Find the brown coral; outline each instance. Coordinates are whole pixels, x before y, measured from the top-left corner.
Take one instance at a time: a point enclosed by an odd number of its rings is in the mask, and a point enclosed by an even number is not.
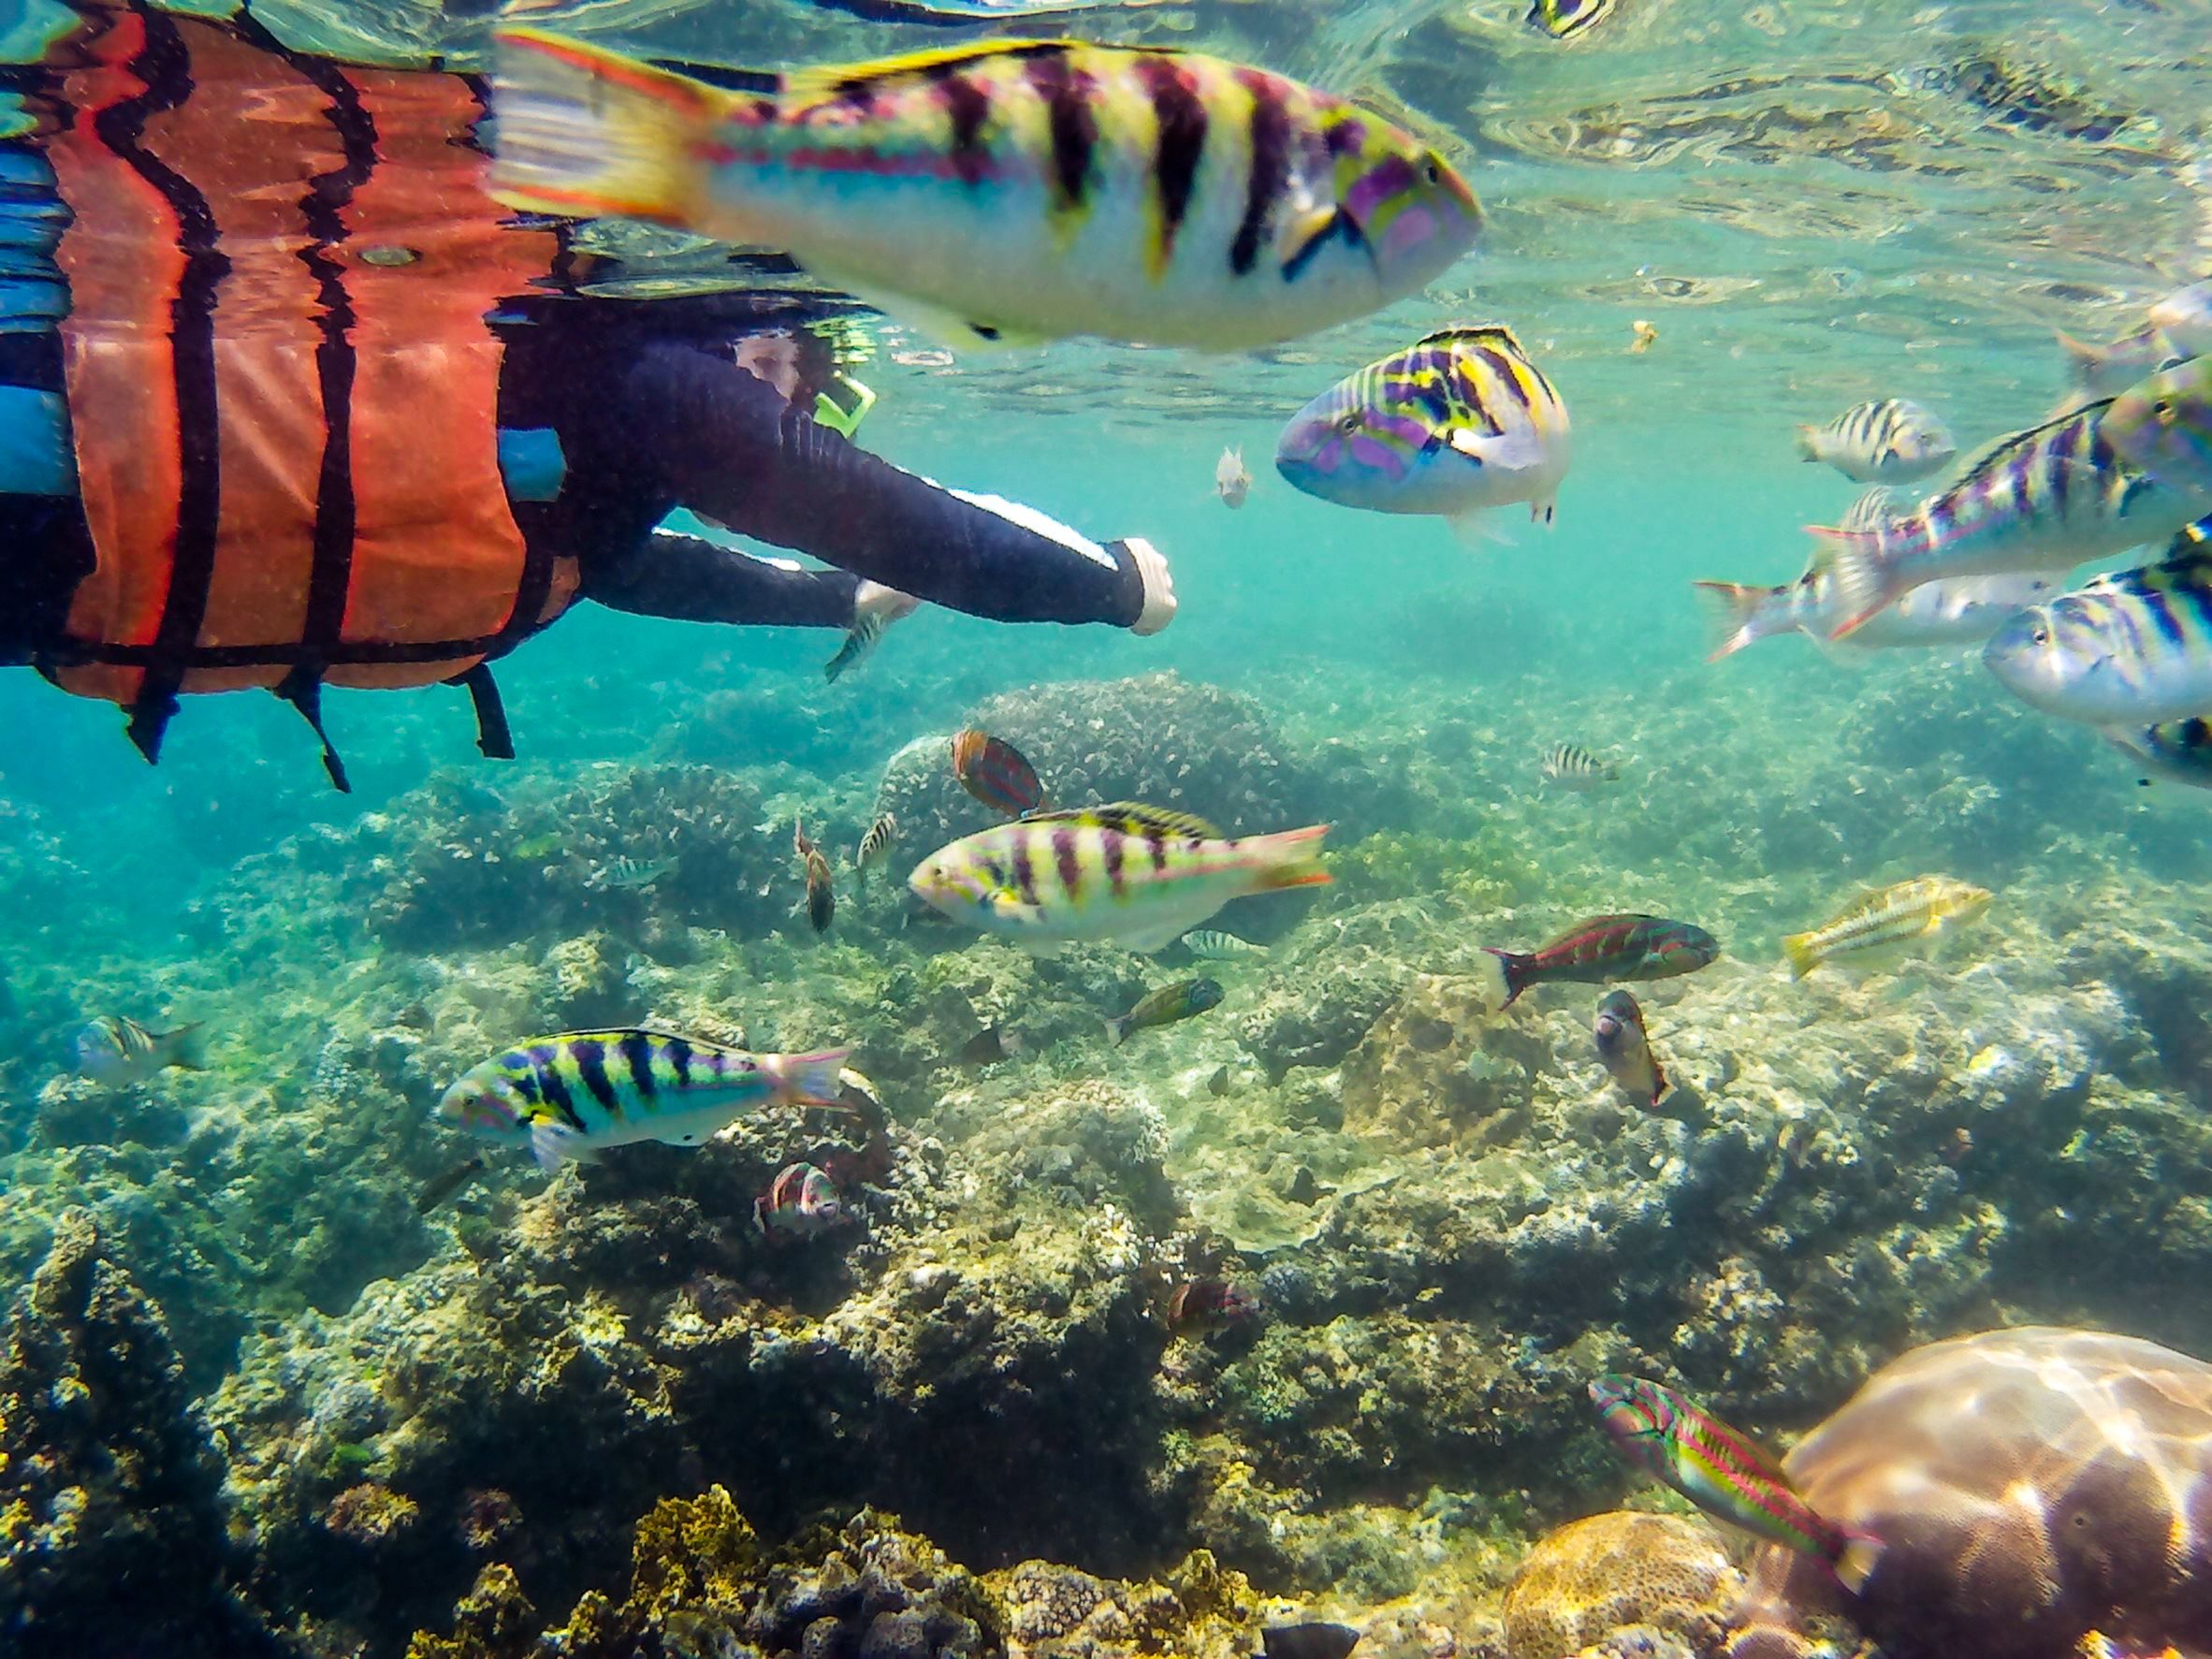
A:
[[[2128,1335],[2030,1326],[1932,1344],[1885,1366],[1790,1454],[1784,1466],[1807,1502],[1832,1520],[1872,1533],[1887,1546],[1864,1593],[1846,1610],[1895,1659],[1973,1652],[1975,1659],[2066,1659],[2093,1629],[2135,1649],[2200,1648],[2212,1625],[2212,1366]],[[1846,1604],[1841,1586],[1815,1563],[1768,1545],[1756,1559],[1734,1651],[1742,1659],[1799,1651],[1788,1635],[1807,1614]]]
[[[1895,1659],[1972,1653],[1979,1659],[2065,1659],[2092,1630],[2145,1652],[2201,1648],[2212,1623],[2212,1366],[2140,1339],[2086,1331],[2029,1327],[1932,1344],[1890,1363],[1792,1452],[1783,1465],[1809,1504],[1837,1523],[1871,1532],[1888,1546],[1850,1616]],[[1733,1652],[1742,1659],[1798,1651],[1787,1635],[1808,1615],[1843,1604],[1842,1590],[1817,1563],[1769,1545],[1757,1555]]]
[[[1504,1616],[1509,1659],[1562,1659],[1602,1641],[1621,1627],[1638,1625],[1681,1638],[1693,1651],[1709,1651],[1725,1635],[1724,1613],[1740,1593],[1741,1581],[1714,1530],[1698,1521],[1616,1510],[1576,1521],[1547,1535],[1526,1558],[1506,1594]]]

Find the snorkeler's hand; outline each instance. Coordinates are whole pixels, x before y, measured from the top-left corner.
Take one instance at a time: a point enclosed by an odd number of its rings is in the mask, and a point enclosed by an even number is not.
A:
[[[863,579],[856,586],[853,596],[853,625],[858,626],[873,618],[887,626],[911,614],[920,603],[916,598],[871,580]]]
[[[1132,633],[1142,637],[1160,632],[1172,620],[1178,606],[1166,560],[1147,539],[1133,537],[1107,544],[1112,550],[1128,557],[1140,576],[1142,598],[1140,615],[1129,626]]]

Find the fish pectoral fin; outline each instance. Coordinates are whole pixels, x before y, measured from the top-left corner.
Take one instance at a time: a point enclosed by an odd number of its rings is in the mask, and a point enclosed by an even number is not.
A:
[[[1009,328],[987,318],[968,317],[927,300],[885,288],[882,284],[815,263],[808,268],[815,277],[855,297],[894,320],[907,324],[952,349],[985,352],[1044,344],[1045,337]]]
[[[558,1171],[564,1164],[575,1161],[589,1161],[592,1156],[591,1150],[576,1131],[561,1124],[543,1120],[533,1125],[531,1133],[531,1146],[533,1157],[540,1167],[549,1172]]]
[[[1483,551],[1487,546],[1514,546],[1514,538],[1494,523],[1483,510],[1475,510],[1449,517],[1448,522],[1455,538],[1469,551]]]
[[[1139,953],[1151,953],[1161,950],[1179,939],[1189,924],[1177,923],[1163,926],[1156,926],[1122,936],[1119,942],[1131,952]]]
[[[1297,279],[1329,240],[1340,235],[1356,247],[1363,240],[1357,222],[1332,200],[1318,202],[1287,216],[1278,239],[1281,275],[1286,282]]]
[[[1480,452],[1480,444],[1489,434],[1468,427],[1452,427],[1444,433],[1445,443],[1456,452],[1477,465],[1484,465],[1484,458]]]

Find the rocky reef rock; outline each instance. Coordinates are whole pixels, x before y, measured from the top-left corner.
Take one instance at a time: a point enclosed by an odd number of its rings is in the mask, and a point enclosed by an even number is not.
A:
[[[1504,1619],[1509,1659],[1565,1659],[1583,1651],[1661,1653],[1670,1651],[1712,1653],[1726,1636],[1726,1615],[1743,1583],[1715,1530],[1698,1520],[1616,1510],[1579,1520],[1548,1535],[1527,1557],[1506,1594]]]
[[[224,1465],[193,1407],[159,1311],[108,1256],[92,1215],[80,1209],[60,1218],[49,1254],[8,1314],[0,1358],[0,1650],[15,1659],[75,1659],[151,1652],[155,1639],[165,1659],[208,1659],[276,1651],[267,1636],[230,1594],[231,1550],[222,1501]]]
[[[1770,1544],[1756,1557],[1730,1659],[1772,1659],[1807,1651],[1796,1634],[1802,1615],[1842,1608],[1889,1659],[2067,1659],[2095,1631],[2135,1652],[2202,1649],[2212,1627],[2212,1366],[2138,1338],[2036,1326],[1957,1339],[1916,1349],[1877,1372],[1855,1395],[1792,1451],[1783,1466],[1809,1505],[1838,1524],[1872,1533],[1887,1546],[1861,1596],[1851,1601],[1822,1564]]]
[[[1197,813],[1231,835],[1271,832],[1323,817],[1313,784],[1259,704],[1232,691],[1183,679],[1171,672],[1115,680],[1040,685],[989,698],[978,706],[968,722],[1011,743],[1036,769],[1052,807],[1106,800],[1135,800]],[[950,772],[949,734],[910,742],[887,765],[876,806],[897,816],[903,851],[918,858],[944,842],[1002,821],[965,793]]]

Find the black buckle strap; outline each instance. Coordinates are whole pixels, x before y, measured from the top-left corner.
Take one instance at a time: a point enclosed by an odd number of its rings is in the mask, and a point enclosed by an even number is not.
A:
[[[465,686],[471,694],[478,729],[477,749],[488,758],[509,760],[516,758],[512,736],[501,696],[488,662],[480,662],[445,683]]]
[[[319,673],[303,663],[292,670],[282,683],[273,689],[274,694],[292,705],[308,723],[321,745],[321,757],[326,771],[334,788],[341,793],[352,793],[348,775],[326,731],[322,717],[320,696],[322,686]]]

